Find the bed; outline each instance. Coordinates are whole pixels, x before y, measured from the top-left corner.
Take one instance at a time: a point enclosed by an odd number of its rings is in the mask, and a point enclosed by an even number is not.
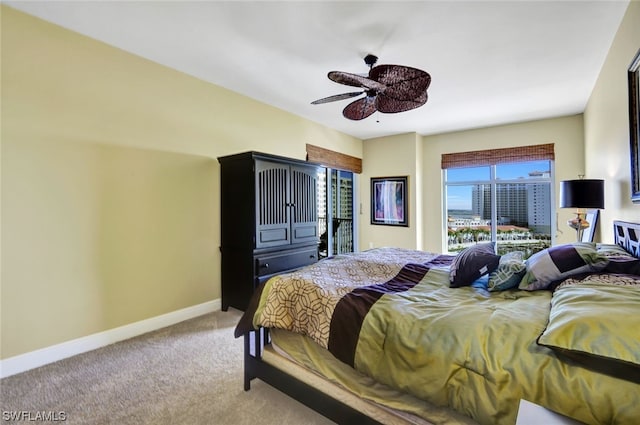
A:
[[[245,339],[245,391],[250,389],[251,380],[259,378],[340,424],[515,424],[521,399],[587,424],[637,424],[640,413],[640,224],[614,221],[615,242],[611,244],[575,243],[551,247],[524,260],[517,254],[496,256],[491,243],[471,246],[456,256],[394,248],[383,248],[332,257],[290,273],[274,277],[258,288],[234,332]]]

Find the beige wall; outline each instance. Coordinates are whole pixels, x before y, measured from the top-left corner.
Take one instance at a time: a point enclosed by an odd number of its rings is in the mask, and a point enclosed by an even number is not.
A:
[[[219,186],[217,156],[253,149],[303,159],[307,142],[361,158],[361,141],[266,105],[2,6],[2,130],[2,182],[1,359],[220,298],[219,249]]]
[[[572,116],[507,125],[425,137],[424,141],[425,145],[423,158],[425,172],[424,176],[425,184],[425,222],[424,235],[425,245],[428,250],[440,251],[445,249],[444,242],[442,192],[441,154],[446,153],[470,151],[476,150],[553,143],[555,152],[556,204],[557,206],[559,181],[568,179],[577,178],[579,174],[584,174],[583,118],[581,114]],[[557,240],[553,243],[563,243],[575,240],[575,233],[564,224],[572,216],[569,210],[557,209],[558,225]]]
[[[585,163],[587,174],[593,178],[605,179],[605,209],[601,211],[600,234],[603,241],[613,241],[612,221],[616,219],[640,222],[640,205],[632,203],[630,199],[630,161],[628,101],[626,72],[633,58],[640,48],[640,1],[635,0],[630,3],[621,25],[611,47],[585,111],[585,140],[586,152]]]
[[[417,229],[421,229],[422,221],[417,213],[421,210],[422,182],[420,159],[416,155],[420,145],[419,137],[414,133],[405,134],[366,140],[363,145],[363,171],[361,176],[360,201],[360,225],[359,246],[362,251],[373,247],[392,246],[414,249],[422,249],[422,235]],[[408,198],[409,204],[409,227],[370,224],[371,205],[370,196],[370,177],[393,177],[395,176],[408,176],[409,188]]]

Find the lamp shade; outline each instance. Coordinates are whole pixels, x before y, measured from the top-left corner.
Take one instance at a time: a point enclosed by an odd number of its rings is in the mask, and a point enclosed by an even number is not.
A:
[[[560,208],[585,208],[604,209],[604,180],[592,179],[582,179],[578,180],[573,180],[561,181],[560,186]]]

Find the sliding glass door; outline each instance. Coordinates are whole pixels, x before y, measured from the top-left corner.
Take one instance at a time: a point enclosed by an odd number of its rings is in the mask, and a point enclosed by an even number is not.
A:
[[[320,236],[320,256],[323,257],[355,251],[354,194],[355,188],[353,172],[331,169],[326,169],[325,173],[319,177],[319,197],[318,202],[319,208]]]

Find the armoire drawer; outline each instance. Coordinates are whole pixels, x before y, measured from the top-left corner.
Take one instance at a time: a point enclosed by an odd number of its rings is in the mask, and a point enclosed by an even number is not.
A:
[[[263,276],[298,268],[318,261],[318,255],[317,248],[315,247],[296,251],[279,252],[280,253],[257,256],[255,258],[256,276]]]

